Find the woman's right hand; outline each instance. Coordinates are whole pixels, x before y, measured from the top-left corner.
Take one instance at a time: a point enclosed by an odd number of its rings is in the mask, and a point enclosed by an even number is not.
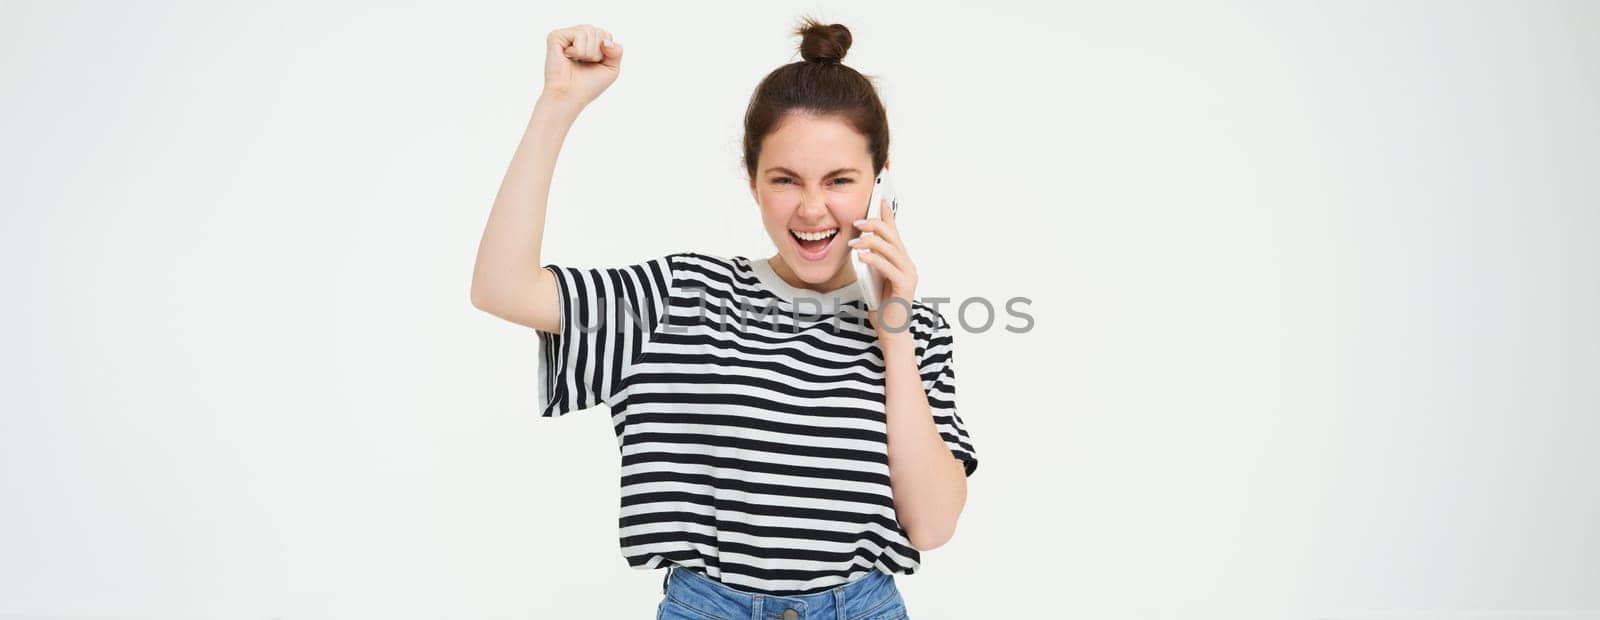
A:
[[[553,30],[547,37],[547,53],[545,72],[544,96],[565,100],[580,105],[586,105],[597,97],[616,80],[619,74],[623,51],[621,45],[614,42],[609,31],[587,24]]]

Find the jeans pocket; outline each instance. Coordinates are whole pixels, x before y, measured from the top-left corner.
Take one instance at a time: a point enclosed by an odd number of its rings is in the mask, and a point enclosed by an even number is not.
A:
[[[880,610],[870,618],[874,620],[909,620],[906,608],[902,601],[897,601],[885,608]]]
[[[853,616],[849,620],[909,620],[904,600],[897,595],[891,599],[876,606],[859,615]]]
[[[667,597],[663,598],[658,607],[656,620],[730,620],[706,613]]]

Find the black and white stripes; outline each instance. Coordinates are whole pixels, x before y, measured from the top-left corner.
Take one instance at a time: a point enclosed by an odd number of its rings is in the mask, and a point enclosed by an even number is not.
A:
[[[859,316],[861,301],[854,283],[825,294],[788,287],[764,260],[680,252],[624,267],[589,269],[546,265],[559,280],[562,334],[540,332],[540,415],[559,416],[603,403],[610,407],[622,462],[619,532],[621,549],[630,566],[645,569],[675,563],[737,588],[781,595],[812,593],[849,581],[869,570],[913,574],[921,560],[896,520],[889,482],[883,398],[884,365],[873,328]],[[977,469],[976,451],[956,409],[952,332],[941,313],[917,301],[911,313],[918,363],[936,427],[969,476]]]

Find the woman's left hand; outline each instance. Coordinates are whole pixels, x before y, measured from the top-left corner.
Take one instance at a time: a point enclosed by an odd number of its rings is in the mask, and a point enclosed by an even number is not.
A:
[[[910,319],[909,311],[914,300],[917,281],[917,270],[908,253],[895,223],[895,216],[888,199],[884,199],[880,205],[881,218],[858,220],[855,225],[859,235],[847,243],[855,249],[855,258],[875,268],[884,281],[883,299],[876,311],[869,311],[868,316],[878,334],[881,343],[886,343],[890,339],[911,340],[912,336],[908,328]]]

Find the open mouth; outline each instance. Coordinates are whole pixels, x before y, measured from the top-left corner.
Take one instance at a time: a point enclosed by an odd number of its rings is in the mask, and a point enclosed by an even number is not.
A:
[[[833,242],[838,237],[839,229],[838,227],[813,231],[801,231],[790,229],[791,236],[798,246],[801,257],[810,260],[819,260],[827,256]]]

